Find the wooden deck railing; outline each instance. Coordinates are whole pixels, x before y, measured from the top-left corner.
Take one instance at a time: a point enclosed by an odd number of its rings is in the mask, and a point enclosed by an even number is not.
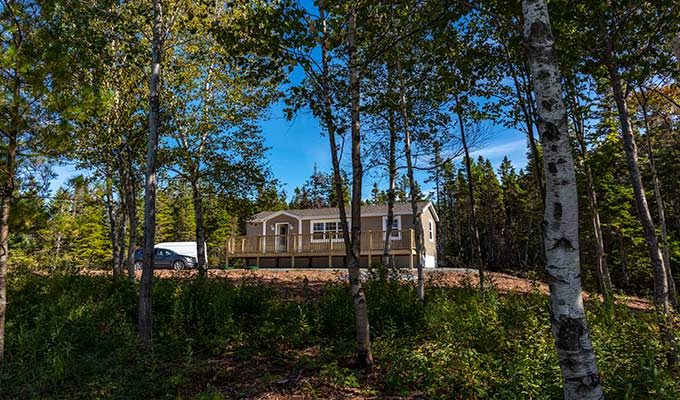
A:
[[[226,252],[228,257],[239,257],[303,255],[342,255],[346,252],[342,232],[328,232],[326,233],[246,236],[230,237],[226,243]],[[361,233],[361,254],[374,254],[382,251],[384,245],[385,231],[367,231]],[[393,231],[391,245],[392,251],[404,251],[411,252],[415,250],[414,231],[410,230]]]

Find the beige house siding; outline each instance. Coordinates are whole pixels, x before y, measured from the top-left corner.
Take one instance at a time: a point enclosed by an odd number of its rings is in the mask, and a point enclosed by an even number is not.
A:
[[[299,221],[297,218],[283,214],[282,214],[266,221],[265,231],[265,235],[274,235],[278,233],[275,230],[276,224],[283,223],[289,223],[289,234],[295,234],[299,233]],[[258,235],[262,235],[261,231]]]
[[[421,216],[421,220],[423,236],[423,240],[426,256],[433,257],[435,261],[437,258],[437,248],[436,244],[437,238],[437,228],[436,219],[432,211],[432,207],[427,207],[423,212]],[[430,222],[432,225],[432,240],[430,240]]]
[[[257,236],[262,234],[262,223],[248,223],[246,226],[246,236]]]
[[[262,212],[246,225],[246,236],[231,243],[235,254],[248,254],[248,257],[257,259],[246,261],[251,263],[259,262],[261,266],[284,267],[291,265],[298,267],[329,266],[330,260],[333,267],[343,268],[345,256],[341,256],[344,246],[341,239],[330,241],[322,239],[316,240],[311,236],[313,224],[317,222],[337,222],[339,227],[340,220],[336,209],[310,209],[308,210],[293,210],[277,212]],[[379,262],[383,243],[386,217],[386,206],[367,206],[366,215],[361,218],[362,248],[361,266],[368,266],[367,248],[371,249],[372,263]],[[414,228],[410,204],[399,203],[395,210],[395,219],[400,220],[399,227],[402,236],[394,242],[394,260],[399,267],[406,267],[417,264],[417,259],[411,264],[411,257],[403,252],[410,251],[411,236],[407,231]],[[418,204],[421,211],[419,219],[423,239],[425,262],[425,267],[435,267],[437,255],[436,236],[436,225],[437,217],[430,202],[422,202]],[[288,224],[288,235],[303,235],[294,239],[277,236],[276,224]],[[432,240],[430,240],[430,224],[432,224]],[[255,239],[265,234],[265,238]],[[318,257],[312,253],[322,253]],[[329,260],[329,253],[333,253]]]

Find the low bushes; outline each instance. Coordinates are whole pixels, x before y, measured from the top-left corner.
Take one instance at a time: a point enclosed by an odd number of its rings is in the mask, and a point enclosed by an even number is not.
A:
[[[470,287],[454,288],[428,287],[426,303],[418,303],[414,283],[388,277],[373,277],[365,284],[377,367],[370,375],[358,374],[350,368],[354,346],[354,314],[346,283],[327,284],[314,298],[306,290],[299,300],[286,299],[280,291],[253,281],[234,283],[226,280],[186,279],[158,279],[154,286],[154,343],[151,352],[140,352],[136,334],[137,287],[127,282],[115,283],[108,277],[56,275],[49,277],[15,273],[10,275],[6,354],[6,366],[0,380],[0,398],[90,398],[117,397],[130,398],[201,397],[220,398],[222,392],[209,384],[219,376],[228,380],[232,373],[221,367],[220,360],[228,354],[237,354],[243,364],[258,360],[313,375],[332,390],[348,389],[399,396],[420,393],[432,398],[469,398],[544,399],[561,397],[561,382],[550,331],[547,299],[543,295],[500,294],[492,289],[482,294]],[[610,398],[679,398],[678,375],[666,366],[652,315],[634,313],[621,306],[612,313],[588,302],[589,322],[607,394]],[[300,365],[279,365],[286,356]]]

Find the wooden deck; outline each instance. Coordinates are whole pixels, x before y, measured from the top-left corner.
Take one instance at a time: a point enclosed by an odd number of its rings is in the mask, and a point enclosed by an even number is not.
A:
[[[242,259],[255,258],[258,265],[261,258],[290,258],[293,265],[296,257],[328,257],[330,266],[333,257],[346,255],[344,240],[341,232],[332,232],[328,233],[244,236],[232,237],[227,240],[225,247],[227,260],[227,265],[229,259]],[[368,256],[370,266],[373,256],[382,257],[386,231],[368,231],[361,233],[361,243],[360,256]],[[412,259],[415,254],[415,241],[413,229],[392,232],[391,255],[403,255],[408,256]]]

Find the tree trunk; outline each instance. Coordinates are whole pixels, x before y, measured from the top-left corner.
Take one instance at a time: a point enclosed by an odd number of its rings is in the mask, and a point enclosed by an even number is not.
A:
[[[508,64],[511,68],[511,73],[519,106],[527,131],[527,137],[529,141],[532,158],[535,164],[534,175],[543,201],[545,204],[545,189],[543,179],[540,168],[540,157],[534,134],[534,127],[535,117],[531,103],[532,99],[530,93],[526,93],[526,99],[522,92],[525,92],[519,80],[519,73],[513,65],[511,56],[506,44],[503,43],[504,48]],[[526,90],[531,90],[528,88],[525,85]],[[527,74],[522,73],[523,77]]]
[[[493,266],[495,263],[495,248],[496,244],[495,233],[495,225],[493,213],[493,206],[490,201],[487,203],[488,213],[488,227],[489,235],[488,242],[489,240],[489,245],[488,249],[489,253],[487,256],[487,265]]]
[[[575,97],[573,103],[572,118],[575,132],[582,154],[586,180],[586,188],[588,195],[594,234],[595,236],[596,260],[596,269],[600,291],[606,304],[613,304],[613,292],[610,274],[608,269],[600,219],[597,197],[594,187],[592,172],[589,161],[589,151],[585,139],[585,130],[584,119],[579,109],[579,105]]]
[[[417,188],[414,173],[413,163],[411,153],[411,134],[409,126],[409,119],[406,98],[404,77],[400,59],[400,54],[398,50],[396,59],[399,82],[399,101],[404,133],[404,148],[407,167],[407,174],[409,182],[410,200],[412,215],[412,223],[414,232],[416,249],[417,285],[417,295],[420,302],[424,301],[423,251],[423,239],[422,224],[419,217],[418,208]]]
[[[471,223],[473,234],[473,242],[472,244],[473,256],[478,265],[479,277],[479,286],[480,290],[484,290],[484,260],[482,259],[480,238],[476,214],[476,209],[474,195],[474,189],[473,178],[471,168],[471,162],[466,138],[464,122],[459,110],[457,114],[461,137],[461,142],[464,149],[464,159],[466,171],[470,212]]]
[[[436,227],[437,237],[436,245],[437,257],[437,267],[444,265],[444,243],[446,243],[448,239],[447,218],[447,212],[444,210],[448,210],[446,199],[441,196],[440,176],[443,161],[441,157],[441,145],[436,141],[434,146],[435,160],[435,182],[436,204],[436,210],[439,216],[440,217]]]
[[[594,188],[592,173],[591,169],[587,162],[587,156],[584,156],[584,160],[586,177],[586,189],[588,193],[591,216],[595,238],[596,258],[596,263],[597,273],[600,291],[606,304],[613,302],[613,289],[605,252],[598,206],[597,201],[597,195]],[[587,152],[586,148],[583,150]]]
[[[358,351],[357,362],[359,367],[367,369],[373,365],[373,358],[370,346],[370,333],[366,297],[362,286],[359,266],[361,245],[360,241],[361,227],[361,199],[363,170],[361,158],[360,105],[360,87],[359,74],[357,66],[357,11],[353,4],[349,11],[348,35],[349,71],[349,82],[351,97],[352,175],[351,246],[347,253],[352,297],[355,308],[357,331]]]
[[[388,267],[391,250],[392,238],[392,231],[394,220],[395,187],[396,183],[396,176],[397,172],[396,165],[396,153],[397,131],[394,114],[391,108],[388,109],[389,129],[390,134],[388,156],[388,165],[389,187],[387,193],[387,214],[385,238],[383,250],[383,259],[382,263],[384,267]],[[391,82],[392,80],[388,78]]]
[[[191,184],[192,188],[192,196],[194,208],[196,229],[197,259],[198,264],[197,266],[200,276],[207,277],[207,256],[205,253],[205,236],[204,221],[202,197],[199,185],[197,180],[193,180]]]
[[[127,234],[126,225],[127,223],[126,212],[124,209],[123,202],[120,202],[118,209],[118,213],[117,217],[118,223],[118,254],[114,255],[118,258],[117,264],[119,269],[119,276],[122,276],[124,266],[126,262],[126,244]]]
[[[121,267],[119,263],[119,234],[120,230],[118,224],[117,211],[116,213],[113,197],[113,187],[110,176],[112,174],[108,173],[109,176],[106,180],[106,190],[105,199],[109,224],[109,237],[112,248],[112,260],[113,276],[114,280],[119,281],[121,274]]]
[[[323,6],[323,1],[319,1],[319,10],[323,36],[322,45],[322,85],[324,93],[324,121],[328,132],[333,168],[334,182],[343,233],[352,300],[355,308],[355,319],[357,339],[357,364],[360,368],[369,369],[373,363],[370,339],[370,330],[365,293],[362,286],[359,267],[360,245],[360,219],[362,168],[360,154],[360,133],[359,112],[360,90],[358,74],[356,64],[356,9],[350,8],[349,15],[348,36],[351,102],[352,134],[352,166],[353,174],[351,238],[347,217],[342,187],[342,179],[338,154],[338,148],[335,138],[335,126],[332,113],[332,103],[330,92],[328,70],[328,46],[326,32],[325,12]]]
[[[675,355],[675,340],[673,332],[673,324],[670,307],[666,273],[656,234],[656,229],[652,219],[643,185],[638,162],[638,152],[628,112],[628,107],[619,76],[618,67],[614,59],[613,44],[611,38],[607,33],[605,40],[604,62],[607,68],[619,117],[629,173],[634,192],[639,219],[642,225],[654,276],[654,302],[661,317],[659,321],[663,341],[669,348],[668,354],[669,360],[674,361]],[[603,23],[602,28],[607,29]]]
[[[150,85],[149,112],[149,133],[147,145],[146,176],[144,207],[144,235],[143,270],[139,290],[138,329],[143,345],[148,349],[151,343],[152,335],[152,300],[151,295],[153,283],[154,254],[156,197],[156,165],[160,124],[160,88],[162,44],[162,9],[161,0],[153,0],[153,20],[152,59]]]
[[[562,97],[561,75],[554,51],[554,42],[549,19],[548,8],[545,0],[523,0],[524,32],[527,54],[532,74],[539,118],[538,124],[543,150],[546,191],[544,240],[547,264],[546,270],[550,280],[551,323],[563,380],[565,399],[603,399],[604,395],[586,320],[581,289],[579,257],[577,186],[564,104]]]
[[[645,135],[647,143],[647,153],[657,206],[662,242],[662,257],[668,286],[669,300],[673,307],[677,309],[678,303],[676,289],[671,266],[667,235],[667,230],[664,205],[659,182],[655,167],[653,145],[651,137],[651,126],[649,122],[647,106],[647,98],[642,87],[640,90],[641,97],[637,97],[642,108],[646,134]]]
[[[19,108],[17,102],[19,98],[19,83],[15,81],[15,102],[12,125],[7,150],[5,164],[5,176],[2,177],[4,181],[1,188],[0,196],[0,373],[4,366],[5,321],[6,317],[7,297],[6,286],[7,282],[6,278],[8,265],[9,249],[9,236],[10,232],[9,221],[11,205],[11,199],[14,191],[15,183],[15,165],[17,153],[17,144],[19,117]]]
[[[129,235],[129,239],[127,253],[127,266],[128,278],[132,280],[135,278],[135,272],[134,268],[135,254],[137,244],[137,227],[138,223],[136,202],[137,198],[135,192],[135,185],[133,171],[131,164],[127,174],[126,183],[127,187],[125,191],[126,201],[126,208],[128,213]]]

